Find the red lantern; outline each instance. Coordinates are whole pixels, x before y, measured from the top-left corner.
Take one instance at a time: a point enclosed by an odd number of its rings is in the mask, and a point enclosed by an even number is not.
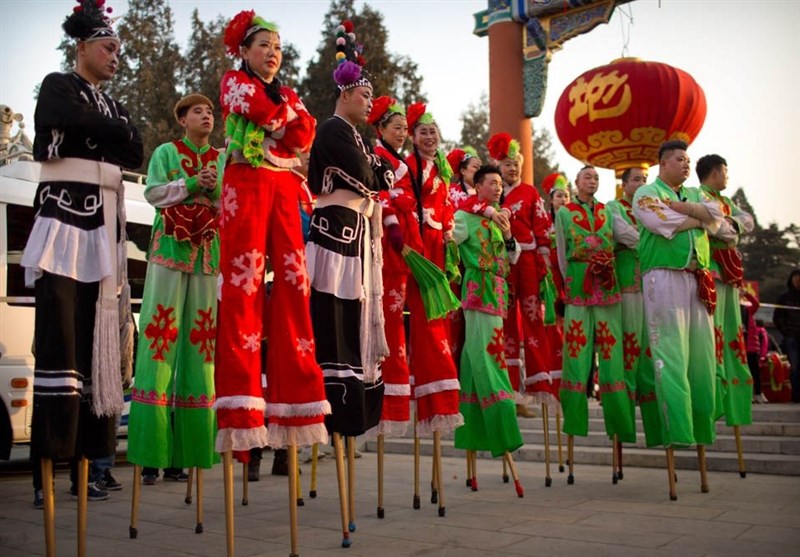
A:
[[[666,140],[679,139],[691,143],[702,128],[706,114],[706,101],[702,89],[688,73],[663,63],[642,61],[636,58],[623,58],[584,73],[566,88],[558,101],[555,117],[556,129],[560,140],[568,152],[577,159],[598,167],[614,169],[618,176],[627,168],[646,167],[657,164],[658,147]]]

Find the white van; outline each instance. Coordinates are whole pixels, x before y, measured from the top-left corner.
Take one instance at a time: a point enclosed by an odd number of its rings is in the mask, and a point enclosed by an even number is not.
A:
[[[29,442],[32,413],[34,359],[31,352],[34,329],[34,291],[24,287],[24,273],[20,263],[23,251],[34,220],[33,202],[39,178],[40,164],[29,160],[18,160],[0,167],[0,402],[0,459],[8,460],[12,443]],[[155,210],[143,197],[144,176],[130,173],[124,173],[127,223],[128,272],[134,306],[134,313],[137,320],[146,272],[146,256]],[[129,389],[126,393],[126,408],[122,422],[121,433],[126,431],[130,394]]]

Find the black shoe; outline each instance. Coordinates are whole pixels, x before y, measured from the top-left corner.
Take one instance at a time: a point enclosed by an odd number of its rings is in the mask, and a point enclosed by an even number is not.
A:
[[[38,509],[42,509],[44,507],[43,492],[42,490],[34,490],[33,506]]]
[[[109,493],[98,488],[96,484],[92,482],[88,484],[87,493],[87,497],[88,501],[103,501],[109,498]],[[70,488],[70,493],[73,500],[77,500],[77,487],[73,484]]]
[[[288,452],[284,449],[278,449],[274,451],[274,456],[271,475],[288,476]]]
[[[106,470],[103,478],[96,482],[97,487],[102,490],[109,492],[114,491],[118,491],[122,489],[122,484],[115,480],[110,471]]]
[[[251,459],[248,463],[247,469],[248,471],[248,482],[255,482],[260,481],[260,467],[261,459]]]
[[[182,482],[188,482],[188,474],[182,471],[176,472],[169,472],[165,471],[163,475],[163,480],[168,480]]]

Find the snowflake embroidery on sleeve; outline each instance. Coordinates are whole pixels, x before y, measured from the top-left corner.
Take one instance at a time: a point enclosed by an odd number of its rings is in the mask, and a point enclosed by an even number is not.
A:
[[[538,218],[544,218],[548,216],[544,203],[543,199],[539,198],[535,204],[535,216]]]
[[[255,249],[233,258],[232,265],[241,271],[240,273],[232,272],[230,281],[235,286],[241,287],[248,296],[254,294],[257,290],[260,283],[262,282],[265,263],[264,255]]]
[[[223,104],[229,107],[230,111],[235,112],[237,108],[241,107],[241,112],[245,115],[249,113],[250,103],[245,99],[249,96],[252,96],[255,92],[255,85],[247,83],[239,83],[235,77],[230,77],[226,84],[227,90],[223,97]]]
[[[310,292],[310,281],[307,270],[304,250],[296,248],[295,252],[283,254],[285,269],[284,279],[294,285],[302,292],[304,296],[308,296]]]
[[[242,337],[244,342],[242,348],[245,350],[249,350],[252,352],[256,352],[260,350],[261,346],[260,339],[260,335],[257,333],[246,334],[248,333],[242,333]]]
[[[222,201],[222,225],[234,218],[238,210],[238,197],[236,188],[228,184],[224,184],[224,195]]]
[[[296,349],[303,357],[308,353],[314,354],[314,339],[296,338]]]
[[[519,212],[523,205],[523,201],[518,201],[518,202],[511,204],[509,208],[513,214],[517,214]]]
[[[536,349],[539,348],[540,344],[539,340],[535,337],[532,336],[527,338],[527,343],[532,349]]]

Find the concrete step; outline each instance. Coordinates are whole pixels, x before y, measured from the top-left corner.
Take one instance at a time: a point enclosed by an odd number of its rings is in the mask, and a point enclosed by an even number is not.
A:
[[[800,438],[800,423],[761,421],[754,421],[754,423],[740,427],[741,435],[758,436],[781,436],[789,438]],[[519,417],[520,429],[524,431],[543,431],[542,421],[541,417],[531,418],[523,418]],[[589,425],[589,431],[603,431],[604,427],[602,415],[593,416],[590,412]],[[724,419],[716,422],[716,429],[717,435],[733,435],[733,428],[724,424]],[[638,433],[643,434],[643,428],[641,419],[637,417],[636,426]],[[555,432],[555,418],[550,415],[549,426],[551,432]]]
[[[777,454],[749,454],[745,455],[745,470],[750,473],[800,476],[800,456]],[[632,467],[662,468],[666,466],[665,451],[661,449],[624,448],[623,453],[623,468]],[[577,445],[577,437],[573,455],[578,476],[581,464],[603,465],[611,467],[612,455],[609,448]],[[739,471],[737,453],[731,453],[706,450],[707,467],[708,471],[733,472]],[[514,460],[544,462],[544,446],[537,444],[527,444],[514,453]],[[385,439],[385,452],[395,454],[413,454],[413,439]],[[697,470],[697,456],[695,450],[675,450],[676,466],[680,469]],[[464,450],[454,448],[451,440],[442,440],[442,455],[456,457],[464,455]],[[551,465],[554,473],[558,469],[557,448],[551,444]],[[432,442],[426,438],[421,445],[421,453],[428,456],[432,455]],[[376,452],[377,441],[371,440],[364,443],[364,451]],[[490,460],[492,456],[487,452],[477,452],[480,458]],[[566,441],[563,450],[563,458],[566,459]]]
[[[754,404],[752,407],[753,422],[779,422],[800,425],[800,404],[784,403],[771,403],[769,404]],[[595,400],[589,401],[589,414],[590,418],[602,418],[602,406]]]

